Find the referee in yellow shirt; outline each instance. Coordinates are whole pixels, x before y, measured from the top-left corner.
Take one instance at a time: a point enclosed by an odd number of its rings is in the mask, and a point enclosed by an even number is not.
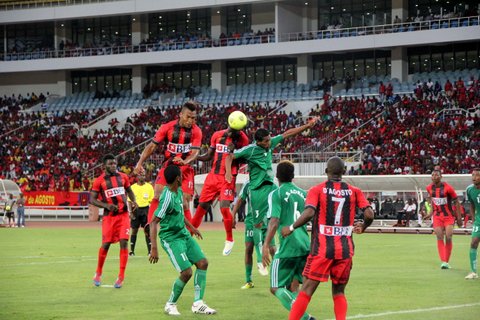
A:
[[[145,174],[141,174],[137,176],[138,182],[132,185],[131,188],[135,196],[138,205],[138,209],[134,210],[131,216],[131,227],[130,248],[131,250],[129,254],[131,256],[135,256],[135,248],[138,230],[141,226],[144,230],[145,235],[145,239],[147,246],[149,255],[151,247],[149,233],[149,227],[147,223],[147,219],[150,202],[151,202],[154,196],[154,191],[153,186],[149,183],[145,181]]]

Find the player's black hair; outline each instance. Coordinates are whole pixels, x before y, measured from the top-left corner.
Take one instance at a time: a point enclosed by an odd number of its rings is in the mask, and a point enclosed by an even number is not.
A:
[[[182,107],[182,111],[186,109],[187,109],[193,112],[194,111],[196,111],[197,107],[198,104],[196,102],[192,101],[187,101]]]
[[[181,176],[181,171],[179,167],[175,165],[170,165],[166,167],[164,171],[164,176],[167,183],[168,184],[172,184],[175,180],[177,177]]]
[[[436,172],[438,172],[441,176],[442,174],[442,173],[440,169],[434,169],[432,172],[432,174]]]
[[[107,154],[103,156],[102,161],[103,164],[107,164],[105,163],[109,160],[114,160],[116,159],[114,155],[112,154]]]
[[[259,128],[255,133],[254,137],[257,142],[261,141],[266,137],[270,135],[270,132],[267,130],[263,128]]]
[[[294,166],[292,162],[288,160],[284,160],[280,162],[279,162],[277,166],[277,171],[276,176],[281,183],[291,182],[293,180],[294,176]]]

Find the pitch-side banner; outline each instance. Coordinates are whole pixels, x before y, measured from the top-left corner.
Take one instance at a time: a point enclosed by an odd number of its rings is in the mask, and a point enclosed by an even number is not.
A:
[[[72,207],[88,206],[89,200],[89,192],[58,192],[36,191],[26,192],[24,193],[26,200],[26,207],[30,206],[59,207],[59,206]]]

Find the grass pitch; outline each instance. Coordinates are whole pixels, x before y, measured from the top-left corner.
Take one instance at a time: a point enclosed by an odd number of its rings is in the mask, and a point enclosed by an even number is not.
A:
[[[0,229],[0,268],[0,319],[168,319],[163,313],[164,305],[169,296],[172,284],[177,274],[162,250],[159,264],[153,265],[148,263],[143,237],[138,237],[136,256],[129,259],[124,287],[120,289],[109,287],[94,287],[91,280],[95,271],[101,231],[99,225],[97,229],[53,228]],[[451,260],[452,270],[441,270],[434,235],[366,234],[355,237],[356,253],[351,277],[346,293],[349,305],[348,319],[480,319],[480,281],[467,281],[463,278],[468,272],[469,236],[454,236],[454,246]],[[204,239],[199,242],[210,263],[207,277],[206,302],[219,312],[213,319],[288,319],[288,313],[268,290],[269,277],[261,277],[255,269],[253,273],[255,288],[248,290],[239,290],[244,283],[244,261],[243,232],[235,231],[236,244],[231,255],[225,258],[221,255],[224,239],[224,231],[203,231]],[[319,319],[334,319],[329,283],[320,285],[310,304],[308,311]],[[104,270],[103,285],[113,285],[118,272],[118,244],[111,247]],[[191,279],[178,303],[181,319],[199,319],[207,316],[191,314],[190,308],[193,298],[193,279]]]

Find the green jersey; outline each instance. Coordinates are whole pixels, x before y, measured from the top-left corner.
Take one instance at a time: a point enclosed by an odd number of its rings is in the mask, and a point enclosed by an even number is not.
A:
[[[245,219],[244,223],[247,224],[253,224],[252,214],[251,213],[252,211],[250,199],[250,183],[251,182],[247,181],[243,184],[241,191],[240,189],[239,198],[245,201],[246,202],[245,207]]]
[[[309,251],[310,240],[305,225],[295,230],[289,237],[285,238],[281,237],[281,230],[284,226],[288,226],[294,223],[300,216],[303,211],[307,192],[290,182],[281,184],[278,189],[271,192],[268,199],[269,203],[269,210],[267,214],[267,218],[279,218],[279,223],[277,233],[279,237],[280,244],[274,258],[290,258],[308,255]]]
[[[474,205],[475,211],[475,223],[476,225],[480,225],[480,189],[478,189],[472,184],[467,187],[466,191],[467,197],[469,202]]]
[[[277,145],[283,141],[283,137],[281,134],[271,138],[271,145],[269,149],[265,149],[257,145],[256,143],[248,145],[240,149],[234,151],[234,159],[245,159],[248,165],[250,184],[250,189],[253,190],[258,188],[266,181],[270,181],[273,185],[274,177],[272,166],[272,151]]]
[[[172,192],[168,187],[165,187],[160,197],[158,207],[154,213],[160,220],[160,226],[159,237],[163,240],[169,241],[190,235],[185,226],[183,204],[183,193],[181,189],[177,189],[177,193]]]

